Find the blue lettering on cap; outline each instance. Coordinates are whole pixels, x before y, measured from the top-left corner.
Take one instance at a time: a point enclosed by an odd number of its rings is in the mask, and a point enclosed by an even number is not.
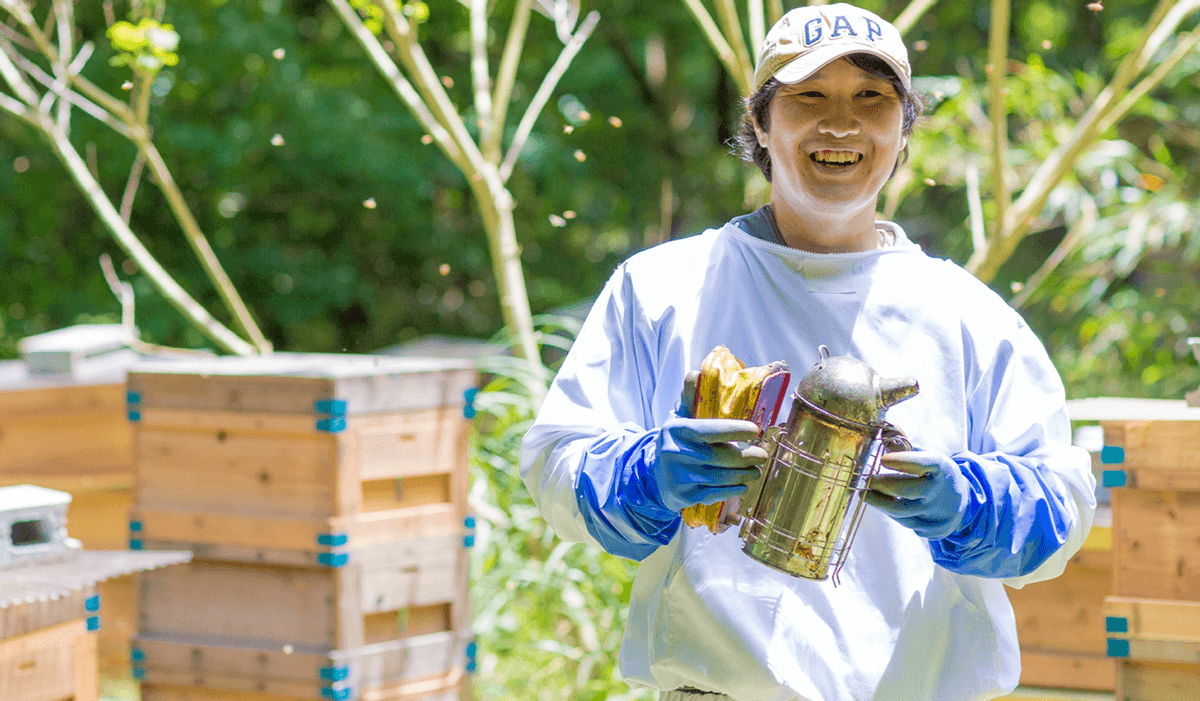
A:
[[[821,25],[822,20],[819,18],[814,18],[805,23],[804,30],[804,34],[805,46],[808,47],[820,41],[823,34],[823,29]],[[817,29],[814,37],[810,32],[810,28],[815,24]]]
[[[880,26],[873,20],[869,18],[865,18],[868,31],[867,39],[873,42],[882,37],[882,31]]]
[[[840,15],[835,17],[831,38],[835,38],[839,37],[843,29],[851,35],[857,37],[857,33],[853,29],[849,21],[845,16]]]

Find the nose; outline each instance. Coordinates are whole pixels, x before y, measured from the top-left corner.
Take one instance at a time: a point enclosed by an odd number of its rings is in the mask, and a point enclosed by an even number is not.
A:
[[[818,123],[818,132],[837,138],[842,138],[856,134],[860,131],[861,122],[849,106],[839,101],[837,105],[831,105],[829,113]]]

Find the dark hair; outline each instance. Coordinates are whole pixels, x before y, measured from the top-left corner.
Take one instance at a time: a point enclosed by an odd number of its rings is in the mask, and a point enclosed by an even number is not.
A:
[[[782,83],[772,76],[755,93],[745,100],[745,110],[742,117],[740,131],[736,138],[735,149],[744,160],[757,165],[769,182],[771,178],[771,162],[767,149],[759,143],[754,126],[756,120],[764,132],[770,131],[770,104]],[[926,109],[923,97],[914,90],[905,87],[895,72],[883,59],[869,53],[853,53],[844,57],[853,65],[876,77],[888,80],[903,104],[902,132],[905,137],[910,136],[918,119]],[[899,157],[893,171],[907,160],[908,150],[907,144]]]

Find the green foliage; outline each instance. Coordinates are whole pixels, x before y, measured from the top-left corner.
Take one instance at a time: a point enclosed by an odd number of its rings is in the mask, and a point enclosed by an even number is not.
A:
[[[472,487],[470,501],[476,516],[475,552],[472,562],[472,598],[476,606],[473,627],[479,646],[479,671],[473,682],[477,698],[499,701],[547,700],[613,701],[655,698],[651,692],[631,690],[616,671],[616,654],[624,627],[636,563],[618,558],[590,546],[559,541],[541,517],[517,471],[521,439],[535,416],[525,364],[506,356],[485,358],[481,368],[493,377],[477,397],[476,432],[472,447]],[[578,323],[562,318],[536,319],[544,344],[568,347]]]
[[[162,24],[150,18],[143,18],[135,25],[126,21],[119,21],[113,24],[106,33],[116,54],[109,59],[110,66],[130,66],[153,73],[165,66],[176,66],[179,61],[179,55],[174,51],[178,48],[180,37],[171,24]]]

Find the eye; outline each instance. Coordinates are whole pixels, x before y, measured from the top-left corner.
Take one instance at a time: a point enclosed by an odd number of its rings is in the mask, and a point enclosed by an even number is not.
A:
[[[876,90],[870,89],[866,89],[859,93],[859,96],[870,98],[882,96],[883,93]]]
[[[824,96],[820,91],[813,90],[806,91],[797,93],[798,96],[813,98],[819,98]]]

